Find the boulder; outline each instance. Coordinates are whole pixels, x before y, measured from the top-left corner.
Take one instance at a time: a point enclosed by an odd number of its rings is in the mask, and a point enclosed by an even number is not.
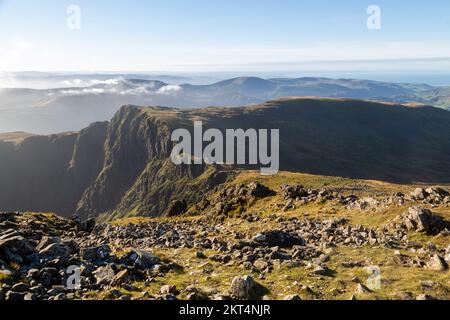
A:
[[[274,191],[263,185],[257,182],[255,182],[248,185],[248,187],[249,195],[254,198],[258,199],[262,199],[276,194]]]
[[[314,275],[327,276],[331,276],[333,273],[333,271],[327,267],[326,266],[322,266],[318,265],[320,266],[315,266],[314,271],[313,269],[313,273]]]
[[[441,217],[434,215],[430,210],[419,207],[411,207],[402,217],[407,229],[411,231],[421,232],[425,233],[429,235],[436,235],[448,227],[448,225]]]
[[[188,286],[184,291],[187,295],[187,300],[192,301],[202,301],[209,300],[209,298],[207,294],[196,288],[192,286]]]
[[[43,236],[41,240],[36,248],[37,251],[40,251],[44,249],[52,244],[57,243],[61,243],[61,239],[59,237],[55,237]]]
[[[440,198],[444,198],[448,196],[450,196],[450,192],[449,191],[444,189],[440,187],[432,187],[425,190],[425,192],[429,195],[435,196]]]
[[[115,273],[111,265],[105,265],[107,266],[100,267],[96,269],[93,273],[94,276],[98,285],[108,285],[113,281],[115,277]]]
[[[39,255],[45,259],[60,258],[65,258],[69,257],[72,253],[72,252],[71,248],[66,245],[62,243],[54,243],[49,245],[40,251],[39,250]]]
[[[295,200],[298,198],[302,199],[300,198],[308,197],[308,191],[301,185],[290,186],[288,185],[282,185],[281,187],[283,198],[286,200]]]
[[[305,246],[307,241],[295,235],[285,232],[275,230],[277,231],[270,231],[264,232],[256,236],[253,240],[257,244],[270,247],[291,248],[294,246]]]
[[[15,252],[21,256],[23,257],[24,256],[32,254],[36,252],[35,247],[32,242],[18,235],[14,235],[12,236],[3,238],[3,236],[0,240],[0,255],[2,255],[2,251],[3,252],[7,250]]]
[[[255,268],[261,271],[267,270],[266,269],[269,267],[269,263],[264,259],[257,259],[253,264]]]
[[[112,285],[120,285],[129,281],[131,277],[130,273],[128,269],[127,269],[120,271],[116,276],[115,274],[113,281],[112,280]]]
[[[424,188],[417,188],[412,192],[410,193],[410,197],[414,200],[424,200],[428,195]]]
[[[355,209],[361,211],[366,211],[374,209],[379,209],[380,207],[380,201],[374,198],[370,197],[366,197],[364,198],[356,201],[347,206],[348,209]]]
[[[231,296],[236,299],[243,300],[255,300],[259,299],[269,292],[265,287],[258,283],[250,276],[245,276],[243,277],[236,277],[232,282],[230,289]]]
[[[156,256],[149,252],[142,250],[134,249],[134,250],[127,254],[123,257],[121,259],[125,264],[134,266],[139,269],[150,269],[159,264],[161,260]]]
[[[437,271],[441,271],[439,272],[445,271],[447,270],[449,266],[448,265],[444,258],[436,254],[435,254],[428,263],[427,266],[430,270]]]
[[[105,261],[109,259],[111,254],[111,250],[109,246],[107,245],[103,245],[98,247],[93,247],[82,249],[81,252],[82,258],[87,261],[96,264],[101,264]]]
[[[163,295],[178,295],[179,293],[179,292],[176,287],[177,286],[171,285],[165,285],[161,287],[160,292]]]

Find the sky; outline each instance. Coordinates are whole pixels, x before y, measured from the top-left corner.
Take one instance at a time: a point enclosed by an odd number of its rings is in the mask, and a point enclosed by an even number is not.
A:
[[[385,69],[389,71],[412,69],[429,72],[450,72],[450,0],[421,1],[417,0],[347,0],[343,1],[319,0],[73,0],[0,0],[0,71],[176,71],[287,70],[294,69],[364,71]],[[371,4],[380,7],[381,29],[372,30],[366,25],[370,15],[366,11]],[[79,20],[76,11],[67,10],[79,7]]]

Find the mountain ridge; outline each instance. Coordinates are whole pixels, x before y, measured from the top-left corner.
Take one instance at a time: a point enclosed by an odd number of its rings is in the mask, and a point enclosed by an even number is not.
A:
[[[68,216],[75,212],[85,217],[103,214],[119,217],[128,215],[161,216],[170,214],[172,202],[186,200],[189,204],[198,201],[201,194],[224,182],[238,170],[255,169],[247,166],[234,167],[195,165],[174,166],[169,157],[173,146],[169,136],[174,129],[183,128],[192,130],[192,121],[202,119],[205,128],[216,128],[222,131],[228,128],[280,129],[280,170],[285,171],[406,183],[448,183],[450,175],[450,112],[427,106],[412,108],[407,106],[348,99],[291,98],[268,101],[264,104],[237,108],[177,109],[154,107],[123,106],[110,122],[98,122],[81,131],[55,135],[30,137],[17,144],[0,140],[0,190],[0,210],[13,211],[49,211]]]
[[[46,134],[67,131],[78,131],[96,121],[105,121],[111,119],[121,106],[128,104],[137,105],[156,105],[180,108],[203,108],[209,106],[236,107],[244,105],[260,104],[266,101],[287,96],[306,96],[359,99],[402,104],[412,103],[432,105],[447,108],[450,104],[448,87],[438,87],[416,84],[380,82],[366,80],[319,78],[303,77],[305,78],[264,79],[256,77],[239,77],[205,85],[179,84],[174,85],[166,82],[132,78],[128,79],[120,78],[92,82],[89,86],[39,90],[23,89],[0,89],[0,127],[3,132],[26,131],[38,134]]]

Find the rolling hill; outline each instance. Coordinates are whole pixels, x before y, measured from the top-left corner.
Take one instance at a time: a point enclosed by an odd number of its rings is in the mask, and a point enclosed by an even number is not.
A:
[[[111,119],[121,106],[127,104],[140,105],[169,106],[179,108],[201,108],[210,106],[233,107],[262,103],[266,101],[286,96],[315,96],[319,97],[365,99],[383,102],[425,104],[446,108],[449,104],[449,95],[448,88],[411,84],[398,84],[363,80],[316,78],[280,79],[264,79],[253,77],[240,77],[206,85],[178,84],[174,85],[159,81],[140,79],[128,79],[118,78],[99,81],[94,84],[82,87],[73,87],[41,90],[25,89],[0,89],[0,132],[25,131],[37,134],[46,134],[80,130],[95,121],[105,121]]]

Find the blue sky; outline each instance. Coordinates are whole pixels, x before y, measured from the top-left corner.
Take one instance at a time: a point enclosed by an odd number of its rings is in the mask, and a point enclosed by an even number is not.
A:
[[[0,70],[82,71],[223,70],[245,68],[263,69],[290,68],[294,65],[320,69],[333,68],[362,69],[369,65],[368,60],[403,59],[403,68],[411,67],[450,71],[449,62],[435,61],[422,62],[422,59],[450,57],[450,0],[417,1],[379,0],[312,1],[292,0],[119,0],[0,0]],[[381,8],[382,29],[375,31],[367,29],[367,7],[374,4]],[[77,5],[81,10],[81,30],[69,30],[66,25],[68,15],[66,11],[69,5]],[[415,59],[411,64],[404,59]],[[399,63],[390,63],[399,69]],[[345,63],[335,61],[350,61]]]

